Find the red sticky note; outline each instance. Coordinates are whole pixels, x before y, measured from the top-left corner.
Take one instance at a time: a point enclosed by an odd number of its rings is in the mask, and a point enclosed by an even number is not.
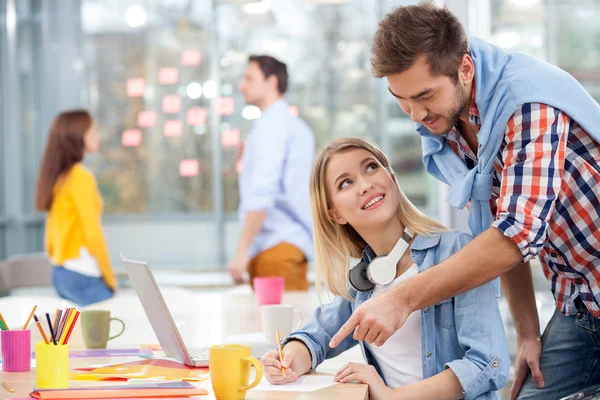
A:
[[[153,111],[142,111],[138,113],[137,120],[137,125],[140,127],[153,127],[156,122],[156,113]]]
[[[168,120],[164,122],[164,136],[167,137],[178,137],[182,135],[183,129],[183,122],[180,120]]]
[[[187,66],[196,66],[200,64],[201,60],[201,52],[198,50],[192,49],[188,49],[190,50],[184,50],[181,55],[181,64]]]
[[[162,109],[164,113],[178,113],[181,111],[182,103],[181,97],[177,95],[167,95],[163,97],[162,104]]]
[[[197,176],[199,173],[199,164],[198,160],[192,159],[187,159],[185,160],[181,160],[179,166],[179,173],[182,177],[186,177]]]
[[[144,95],[145,87],[145,79],[141,78],[132,78],[127,80],[126,85],[126,93],[128,97],[139,97]]]
[[[221,132],[221,145],[224,147],[234,147],[239,145],[240,143],[240,130],[238,129],[231,129],[229,130],[225,130]]]
[[[140,145],[141,144],[142,134],[140,130],[134,129],[129,129],[131,130],[127,130],[123,131],[122,136],[122,145],[126,147],[136,147]]]
[[[233,98],[231,97],[222,97],[218,99],[217,100],[217,111],[219,115],[224,116],[228,116],[233,115],[233,114],[235,110],[235,102]]]
[[[171,85],[177,83],[178,79],[178,72],[177,68],[172,67],[168,67],[166,68],[161,68],[159,71],[159,83],[162,85]]]
[[[288,107],[289,112],[294,116],[298,117],[299,115],[299,110],[298,106],[294,105],[292,105]]]
[[[207,113],[207,109],[204,107],[190,107],[187,112],[187,123],[191,126],[202,125],[206,123]]]

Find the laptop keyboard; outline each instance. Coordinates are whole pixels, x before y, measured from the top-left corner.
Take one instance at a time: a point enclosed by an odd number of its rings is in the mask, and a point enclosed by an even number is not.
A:
[[[207,348],[205,349],[188,349],[189,354],[192,359],[203,360],[208,360],[209,358],[209,349]]]

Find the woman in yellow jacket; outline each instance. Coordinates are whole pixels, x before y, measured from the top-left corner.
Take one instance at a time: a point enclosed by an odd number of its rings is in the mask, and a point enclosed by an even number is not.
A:
[[[92,304],[112,297],[116,287],[116,282],[110,261],[101,225],[101,218],[103,203],[93,175],[82,163],[85,154],[96,152],[99,145],[99,138],[94,121],[86,110],[71,110],[59,114],[55,119],[49,133],[45,150],[39,173],[36,198],[36,208],[40,211],[47,211],[45,238],[45,249],[53,265],[53,284],[59,295],[64,298],[80,305]]]

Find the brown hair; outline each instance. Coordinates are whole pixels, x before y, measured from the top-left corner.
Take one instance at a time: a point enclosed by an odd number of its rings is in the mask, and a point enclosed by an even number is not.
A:
[[[85,153],[85,149],[84,136],[91,126],[93,121],[91,115],[85,110],[70,110],[61,113],[55,118],[49,132],[47,141],[39,171],[35,203],[37,211],[49,211],[51,207],[53,199],[53,190],[56,182],[62,174],[69,171],[74,164],[82,161]]]
[[[334,295],[351,299],[347,285],[347,278],[350,267],[350,258],[360,259],[367,243],[350,224],[340,225],[331,219],[328,212],[331,206],[331,197],[327,189],[325,179],[328,162],[337,154],[352,149],[363,149],[371,153],[376,159],[388,172],[395,174],[388,159],[376,145],[358,138],[340,138],[329,143],[317,156],[314,163],[311,177],[310,192],[313,227],[316,281],[317,290],[320,295],[323,285]],[[405,228],[414,234],[418,234],[426,236],[447,231],[446,227],[425,215],[414,206],[402,191],[396,178],[396,185],[399,196],[399,202],[396,215]]]
[[[286,64],[278,60],[273,57],[265,55],[250,55],[248,61],[257,63],[265,77],[265,79],[272,75],[276,76],[278,80],[278,86],[277,88],[279,93],[282,94],[287,90],[288,82],[288,77],[287,68]]]
[[[467,37],[463,26],[456,16],[446,8],[441,8],[429,3],[416,5],[397,7],[387,14],[380,23],[373,39],[371,53],[372,72],[375,77],[379,78],[403,72],[410,68],[419,56],[425,56],[433,76],[445,75],[457,82],[458,78],[458,68],[464,54],[469,54],[469,46]]]

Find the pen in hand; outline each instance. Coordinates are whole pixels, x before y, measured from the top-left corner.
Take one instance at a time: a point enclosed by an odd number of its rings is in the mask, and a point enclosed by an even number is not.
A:
[[[286,377],[286,369],[287,368],[283,367],[283,356],[281,344],[280,334],[278,330],[276,330],[276,336],[278,347],[280,361],[282,366],[281,367],[282,372],[284,377]]]

